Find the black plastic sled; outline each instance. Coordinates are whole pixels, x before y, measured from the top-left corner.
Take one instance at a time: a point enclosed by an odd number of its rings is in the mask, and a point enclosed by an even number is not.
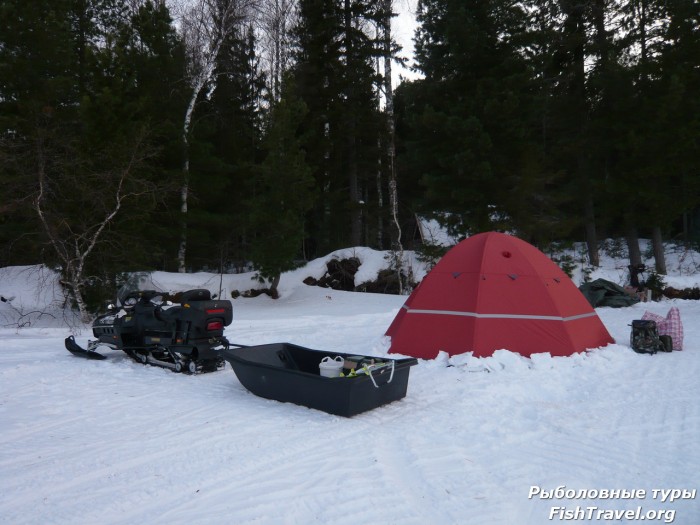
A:
[[[288,343],[275,343],[265,345],[226,349],[223,353],[242,385],[256,396],[300,405],[345,417],[350,417],[400,399],[406,396],[410,367],[418,363],[415,358],[394,359],[380,358],[314,350]],[[322,376],[320,366],[324,359],[332,364],[338,361],[337,377]]]
[[[91,359],[106,359],[96,349],[101,346],[123,351],[130,357],[140,363],[160,366],[178,372],[198,373],[218,370],[224,367],[223,351],[228,348],[229,342],[224,336],[224,328],[232,322],[232,301],[213,299],[207,289],[194,289],[178,295],[178,305],[164,299],[165,294],[154,290],[134,291],[127,293],[118,299],[119,306],[111,306],[106,314],[100,316],[93,322],[92,331],[97,339],[89,341],[87,348],[82,348],[71,335],[65,341],[66,349],[76,356]]]

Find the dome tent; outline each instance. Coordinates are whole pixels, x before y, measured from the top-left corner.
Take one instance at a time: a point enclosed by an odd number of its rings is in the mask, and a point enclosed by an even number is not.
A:
[[[502,233],[488,232],[475,235],[461,242],[450,250],[428,274],[408,298],[386,332],[391,338],[390,352],[427,359],[435,358],[440,350],[454,355],[472,351],[475,357],[488,357],[497,349],[507,349],[528,357],[534,353],[548,352],[554,356],[564,356],[614,342],[593,308],[567,275],[543,253],[525,241]]]

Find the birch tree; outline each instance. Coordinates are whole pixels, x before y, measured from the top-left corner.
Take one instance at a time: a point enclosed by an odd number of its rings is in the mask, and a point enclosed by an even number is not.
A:
[[[383,91],[385,102],[384,110],[386,121],[386,149],[385,153],[387,162],[390,213],[392,222],[391,247],[395,254],[395,269],[397,273],[399,288],[399,294],[403,294],[403,286],[402,267],[403,259],[402,232],[399,219],[397,179],[395,162],[396,158],[394,101],[392,78],[392,63],[394,59],[394,48],[392,34],[393,0],[381,0],[383,17],[381,24],[381,40],[384,75],[383,80]]]
[[[283,76],[290,66],[291,60],[291,32],[295,22],[298,8],[296,0],[268,0],[259,6],[259,26],[262,33],[262,44],[269,82],[271,97],[273,101],[279,101],[281,96],[281,86]]]
[[[149,160],[156,151],[151,130],[158,123],[143,109],[148,98],[142,91],[144,84],[137,81],[140,72],[137,68],[146,52],[132,48],[123,12],[115,8],[116,2],[8,2],[0,15],[0,61],[8,72],[0,87],[0,169],[13,189],[6,204],[21,213],[17,221],[26,232],[31,232],[35,260],[61,270],[64,285],[80,311],[81,319],[87,322],[89,297],[96,275],[108,277],[110,262],[139,259],[134,248],[138,240],[128,228],[129,221],[146,222],[159,187],[157,164]],[[129,239],[129,250],[119,241],[119,235]]]
[[[154,187],[145,179],[138,176],[138,170],[152,153],[146,145],[144,133],[134,139],[127,154],[121,161],[112,158],[96,165],[105,166],[100,170],[86,169],[82,166],[64,164],[62,159],[75,157],[70,147],[66,148],[61,138],[50,132],[49,128],[41,128],[34,140],[35,167],[38,189],[33,199],[33,205],[45,234],[62,267],[63,285],[67,287],[76,304],[83,322],[88,322],[90,317],[83,294],[83,289],[90,277],[86,274],[87,263],[99,243],[103,242],[107,232],[128,200],[155,193]],[[88,201],[83,200],[86,209],[83,215],[70,214],[59,205],[66,199],[65,191],[69,188],[74,192],[84,191],[88,188],[93,188]],[[53,175],[58,172],[60,177]]]

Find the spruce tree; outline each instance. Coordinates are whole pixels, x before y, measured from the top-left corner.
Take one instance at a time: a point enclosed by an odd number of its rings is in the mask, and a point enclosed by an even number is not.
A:
[[[661,57],[662,69],[664,73],[664,83],[667,87],[668,127],[669,134],[666,138],[668,146],[666,159],[670,161],[669,171],[672,175],[668,187],[672,194],[671,200],[674,204],[664,207],[665,220],[659,221],[662,226],[668,226],[668,218],[676,218],[671,215],[672,210],[679,211],[684,215],[691,215],[693,211],[700,208],[700,143],[697,139],[700,135],[700,99],[693,94],[700,92],[700,12],[700,4],[691,0],[679,0],[668,4],[669,12],[669,23]],[[683,236],[687,235],[688,231],[683,231]]]
[[[302,244],[307,233],[305,226],[305,215],[313,206],[316,195],[312,173],[306,161],[299,130],[306,111],[304,103],[295,97],[293,90],[284,90],[281,100],[272,106],[264,142],[264,158],[256,177],[251,209],[251,231],[255,233],[251,243],[251,259],[262,280],[269,280],[271,295],[276,298],[281,273],[293,269],[303,254]]]
[[[405,122],[400,125],[405,152],[402,165],[409,178],[419,181],[425,189],[424,209],[449,213],[443,216],[458,233],[494,228],[493,220],[497,212],[507,212],[509,206],[517,211],[517,195],[509,194],[508,181],[516,181],[522,174],[513,174],[528,149],[527,117],[530,74],[513,37],[523,29],[524,12],[517,5],[496,1],[423,0],[419,3],[418,20],[420,25],[416,35],[416,67],[426,77],[403,90]]]
[[[25,193],[26,202],[34,212],[34,223],[42,233],[44,251],[40,260],[61,266],[64,279],[83,316],[87,315],[90,288],[109,272],[110,264],[139,261],[136,251],[120,250],[120,236],[129,220],[143,220],[153,200],[158,194],[158,182],[152,162],[156,149],[151,133],[152,121],[138,84],[133,51],[128,39],[123,38],[129,23],[125,2],[56,2],[47,3],[19,2],[8,13],[12,19],[6,21],[14,38],[0,46],[11,57],[21,57],[13,66],[25,71],[3,89],[7,120],[3,123],[3,151],[3,168],[14,174]]]
[[[698,186],[696,174],[699,166],[697,141],[693,139],[698,133],[698,105],[691,94],[698,86],[697,62],[699,55],[697,23],[700,18],[700,8],[693,2],[658,2],[649,0],[640,3],[637,10],[629,13],[629,43],[638,52],[630,70],[635,86],[635,107],[634,116],[625,141],[625,154],[621,179],[626,189],[637,188],[628,192],[630,205],[634,204],[635,213],[632,219],[636,228],[651,236],[653,242],[657,273],[665,273],[662,240],[680,214],[698,205]]]
[[[377,103],[376,90],[381,79],[374,70],[375,60],[384,52],[371,24],[380,24],[384,17],[383,5],[365,0],[301,0],[299,18],[295,31],[296,43],[295,88],[308,109],[303,129],[308,161],[320,192],[320,200],[310,217],[311,231],[318,232],[312,250],[326,252],[350,244],[366,244],[377,238],[370,230],[377,222],[376,174],[380,153],[379,144],[380,134],[385,133],[385,125]]]
[[[70,4],[67,0],[26,2],[22,0],[4,1],[0,10],[0,171],[3,181],[0,191],[0,240],[3,246],[2,260],[7,264],[28,264],[36,261],[42,257],[38,220],[31,206],[36,186],[35,172],[36,158],[35,145],[40,138],[40,132],[55,133],[58,137],[68,133],[60,128],[71,128],[69,122],[74,121],[78,95],[74,80],[77,72],[70,22]]]
[[[147,0],[139,5],[120,26],[119,32],[109,40],[101,56],[101,69],[106,72],[103,82],[110,86],[109,92],[119,93],[124,114],[121,118],[146,130],[153,155],[149,160],[148,169],[143,175],[157,190],[148,201],[134,201],[124,214],[117,233],[123,246],[129,246],[128,255],[131,264],[144,268],[173,268],[168,259],[172,251],[167,249],[176,241],[178,234],[177,219],[170,208],[181,166],[181,118],[186,103],[187,91],[183,80],[185,60],[183,44],[175,28],[169,11],[164,3]],[[99,113],[101,105],[97,102],[94,109]],[[149,228],[142,228],[145,222]]]
[[[316,234],[307,249],[310,254],[315,254],[317,250],[322,253],[338,247],[342,244],[345,218],[341,214],[343,198],[342,185],[338,187],[336,173],[340,168],[339,152],[334,138],[341,128],[341,116],[338,110],[342,69],[339,40],[340,14],[336,0],[300,0],[298,23],[294,30],[295,43],[294,88],[298,99],[303,101],[307,109],[302,128],[307,161],[312,171],[316,186],[320,189],[319,201],[310,218],[310,230]]]
[[[199,267],[205,264],[215,264],[221,257],[233,260],[245,260],[250,248],[250,229],[249,220],[256,168],[261,160],[262,121],[266,79],[260,69],[253,27],[242,25],[227,35],[219,50],[211,85],[211,95],[202,101],[192,137],[192,166],[190,220],[188,227],[192,232],[190,243],[190,263]]]

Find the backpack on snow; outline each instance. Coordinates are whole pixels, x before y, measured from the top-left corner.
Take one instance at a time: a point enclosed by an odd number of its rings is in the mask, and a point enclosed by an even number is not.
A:
[[[671,337],[667,335],[659,336],[657,324],[654,320],[632,320],[632,329],[630,339],[630,344],[633,350],[638,353],[646,353],[653,354],[659,351],[670,352],[672,349],[672,344]]]

